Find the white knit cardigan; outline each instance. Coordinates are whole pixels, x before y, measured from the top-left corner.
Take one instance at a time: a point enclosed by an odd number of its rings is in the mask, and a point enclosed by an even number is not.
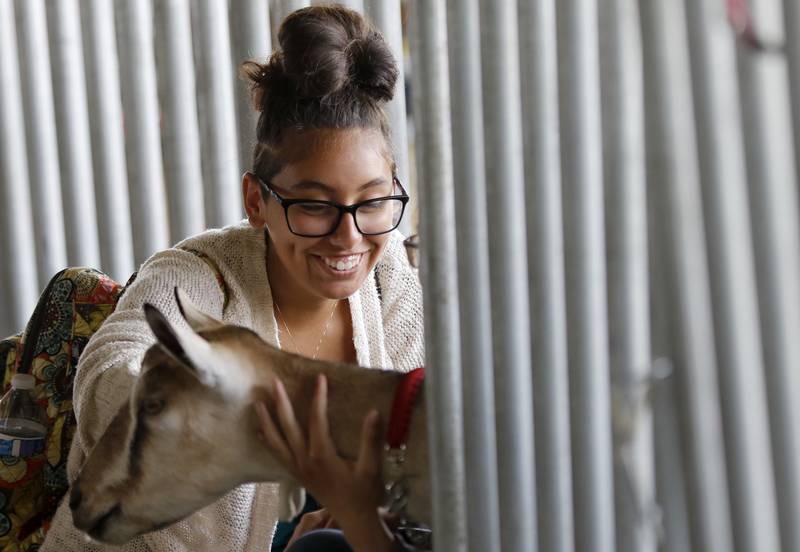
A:
[[[173,287],[182,286],[202,310],[226,322],[251,328],[268,342],[280,346],[266,270],[264,233],[243,222],[236,225],[208,231],[184,241],[174,248],[156,254],[143,264],[135,281],[125,292],[116,309],[90,341],[80,359],[74,385],[74,406],[78,427],[69,456],[68,471],[71,481],[93,445],[100,437],[122,403],[128,399],[144,353],[155,340],[144,319],[142,305],[148,302],[158,307],[172,323],[184,324],[173,297]],[[89,543],[73,525],[67,499],[61,502],[41,550],[62,552],[79,550],[166,551],[268,551],[277,519],[277,487],[271,483],[241,485],[215,503],[170,527],[132,540],[121,548]],[[357,363],[362,366],[408,371],[423,364],[424,350],[421,288],[416,272],[408,263],[399,233],[391,233],[383,255],[360,289],[349,299]],[[228,301],[223,310],[223,291],[211,266],[198,255],[187,250],[200,251],[216,264],[228,293]]]

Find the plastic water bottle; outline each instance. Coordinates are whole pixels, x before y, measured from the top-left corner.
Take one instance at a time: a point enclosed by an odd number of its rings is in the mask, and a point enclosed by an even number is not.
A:
[[[13,376],[11,389],[0,399],[0,456],[29,457],[44,451],[47,432],[46,412],[33,398],[31,392],[35,385],[35,378],[28,374],[17,374]]]

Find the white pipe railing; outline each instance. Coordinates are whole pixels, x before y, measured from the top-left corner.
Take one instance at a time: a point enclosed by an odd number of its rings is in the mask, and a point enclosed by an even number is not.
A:
[[[564,271],[564,249],[558,107],[558,85],[555,0],[526,0],[519,3],[519,26],[525,171],[525,194],[527,217],[527,236],[534,399],[538,537],[539,549],[543,551],[570,552],[574,550],[574,525],[569,400],[569,371],[567,351],[566,302]]]
[[[743,492],[739,500],[753,510],[734,510],[734,523],[738,542],[765,550],[776,550],[779,545],[774,525],[779,515],[783,550],[792,550],[800,546],[800,530],[796,521],[800,513],[800,407],[796,398],[800,390],[800,338],[800,203],[791,124],[790,89],[785,56],[769,51],[757,51],[740,45],[739,52],[739,84],[741,91],[745,145],[761,317],[775,473],[779,504],[774,504],[774,496],[764,496],[763,481],[754,481],[751,488]],[[751,4],[755,35],[766,44],[783,44],[784,40],[780,3],[776,0],[761,0]],[[770,467],[773,458],[759,458],[761,463],[754,467],[762,472]],[[754,433],[764,431],[763,427],[753,428]]]
[[[792,110],[795,148],[794,152],[796,172],[800,175],[800,3],[795,0],[783,0],[783,19],[785,23],[783,33],[790,76],[790,96],[792,104]]]
[[[124,123],[121,95],[113,3],[103,0],[90,0],[83,4],[87,67],[88,99],[92,108],[90,112],[98,225],[100,233],[100,254],[103,268],[115,279],[126,280],[134,269],[133,239],[131,225],[130,204],[125,151]]]
[[[639,6],[635,0],[601,0],[599,4],[603,111],[603,148],[606,208],[610,362],[612,389],[612,423],[614,442],[614,470],[617,550],[627,552],[656,552],[658,535],[653,512],[656,500],[652,409],[647,399],[652,377],[651,361],[646,180],[644,134],[644,100]]]
[[[685,13],[681,2],[641,2],[643,47],[647,118],[648,178],[657,208],[651,211],[658,220],[654,223],[662,237],[659,244],[669,297],[672,360],[680,386],[676,395],[684,413],[682,432],[689,467],[687,477],[693,550],[733,550],[733,544],[719,390],[704,229],[702,215],[699,172],[693,114]]]
[[[705,197],[704,205],[709,244],[708,248],[718,353],[721,369],[719,374],[729,463],[736,543],[743,543],[744,549],[778,550],[777,519],[765,381],[749,215],[746,172],[738,89],[724,84],[736,81],[736,56],[733,32],[726,22],[724,13],[714,1],[686,2],[689,24],[694,90],[698,136],[698,154]]]
[[[50,74],[50,55],[48,43],[41,38],[47,36],[47,24],[44,0],[17,2],[17,12],[20,29],[18,36],[21,65],[20,70],[23,83],[23,93],[24,113],[27,120],[26,130],[29,180],[32,204],[37,206],[37,214],[48,222],[47,226],[33,224],[39,289],[47,284],[48,274],[54,274],[67,264],[65,233],[53,92]]]
[[[0,177],[2,181],[0,188],[0,241],[3,256],[0,269],[3,279],[0,289],[2,312],[16,322],[11,331],[22,331],[22,321],[26,320],[34,306],[38,289],[33,232],[33,216],[30,199],[24,122],[18,61],[17,36],[13,6],[8,0],[0,3],[0,121]]]
[[[486,190],[480,53],[478,0],[451,0],[448,4],[448,39],[451,90],[458,90],[458,94],[451,94],[451,107],[454,187],[457,231],[457,248],[463,390],[466,513],[468,548],[472,552],[500,549],[499,506],[496,443],[494,384],[493,380],[489,256],[486,202]]]
[[[169,243],[167,210],[165,204],[164,177],[162,163],[162,149],[153,37],[153,15],[151,3],[134,0],[123,0],[117,21],[120,30],[122,97],[125,116],[126,142],[134,251],[134,260],[136,267],[154,252],[167,247]]]
[[[163,141],[166,188],[169,208],[169,223],[170,239],[172,243],[202,231],[205,226],[201,147],[198,117],[197,94],[193,69],[194,61],[191,26],[190,2],[186,0],[159,0],[156,4],[156,30],[159,78],[163,83],[161,94],[163,118]]]
[[[424,292],[426,339],[426,402],[429,422],[428,435],[434,527],[438,528],[435,536],[437,549],[458,552],[466,552],[464,477],[464,446],[462,424],[462,382],[460,356],[458,306],[458,283],[456,275],[456,247],[450,114],[445,0],[422,0],[416,4],[414,45],[420,52],[418,71],[419,85],[415,92],[419,97],[420,114],[424,123],[418,129],[425,147],[417,162],[422,166],[425,180],[420,182],[419,191],[421,209],[420,234],[422,242],[420,264]]]
[[[77,0],[48,0],[48,10],[50,47],[53,57],[52,70],[61,175],[65,230],[67,242],[67,260],[71,265],[100,266],[98,229],[96,213],[91,144],[80,16]]]
[[[202,148],[205,165],[204,173],[206,222],[208,226],[217,227],[233,223],[242,218],[243,210],[241,203],[240,166],[232,76],[234,72],[232,65],[227,0],[202,0],[194,4],[198,11],[197,15],[202,73],[203,77],[199,82],[202,87],[200,107],[201,115],[204,119]]]
[[[272,41],[267,0],[232,0],[230,6],[234,71],[236,82],[236,97],[239,143],[240,172],[251,169],[254,148],[256,141],[256,128],[259,113],[253,109],[248,82],[239,75],[240,65],[247,60],[253,60],[264,64],[272,50]]]
[[[596,0],[560,0],[557,4],[557,23],[559,38],[559,72],[566,267],[567,308],[570,354],[569,358],[572,416],[572,436],[576,549],[609,552],[615,551],[614,510],[607,306],[603,200],[603,174],[599,64],[598,10]]]
[[[508,551],[530,552],[537,549],[536,516],[535,466],[528,285],[526,279],[528,269],[526,240],[524,170],[522,156],[523,147],[516,3],[509,1],[496,2],[483,0],[480,4],[482,83],[489,237],[491,245],[489,252],[492,309],[491,326],[493,345],[496,422],[498,461],[501,549]]]

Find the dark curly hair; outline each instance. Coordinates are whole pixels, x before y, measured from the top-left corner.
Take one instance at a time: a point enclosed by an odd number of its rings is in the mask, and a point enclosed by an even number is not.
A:
[[[366,128],[379,130],[386,141],[386,154],[394,171],[389,121],[383,105],[392,99],[398,75],[397,65],[389,47],[380,33],[357,12],[338,5],[303,8],[292,13],[281,24],[278,34],[279,47],[264,65],[250,60],[242,65],[242,73],[249,81],[255,109],[260,112],[256,133],[257,142],[253,156],[253,171],[263,178],[269,179],[279,172],[286,161],[280,154],[286,133],[320,129]]]

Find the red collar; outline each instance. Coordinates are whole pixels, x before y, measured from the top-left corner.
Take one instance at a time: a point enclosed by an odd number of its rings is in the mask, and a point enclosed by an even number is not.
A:
[[[415,402],[424,381],[425,368],[418,368],[406,374],[399,384],[396,390],[389,421],[386,440],[390,448],[400,448],[407,443],[410,430],[411,418]]]

